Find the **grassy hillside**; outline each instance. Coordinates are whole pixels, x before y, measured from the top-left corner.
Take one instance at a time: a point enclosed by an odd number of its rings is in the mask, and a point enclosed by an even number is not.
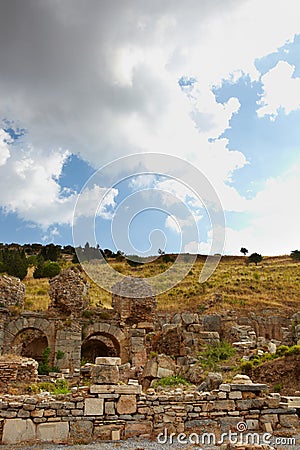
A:
[[[252,309],[259,310],[271,307],[291,311],[299,309],[300,305],[300,262],[293,261],[289,256],[271,257],[264,257],[262,263],[257,266],[253,265],[246,266],[244,257],[228,257],[223,257],[217,269],[208,281],[203,284],[198,283],[198,278],[204,263],[204,258],[199,257],[187,276],[176,286],[158,297],[158,306],[160,310],[188,310],[201,311],[212,298],[214,293],[221,293],[223,297],[223,307],[238,309]],[[24,281],[26,288],[26,308],[32,310],[46,310],[49,301],[48,292],[48,279],[35,280],[32,276],[32,271],[30,271]],[[151,277],[163,272],[173,264],[170,262],[166,263],[160,258],[156,261],[135,267],[131,267],[126,261],[111,260],[110,265],[123,274],[142,277]],[[91,301],[93,305],[102,303],[106,307],[110,307],[111,295],[91,282]],[[219,307],[215,306],[212,310]]]

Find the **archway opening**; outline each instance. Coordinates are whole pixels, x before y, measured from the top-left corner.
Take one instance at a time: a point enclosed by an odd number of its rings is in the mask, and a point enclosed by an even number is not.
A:
[[[82,363],[94,363],[97,356],[98,357],[113,357],[120,356],[120,346],[117,340],[112,335],[101,333],[95,333],[84,340],[82,344],[81,351],[81,359]]]
[[[20,331],[15,338],[12,345],[12,350],[15,354],[26,357],[32,358],[39,362],[43,361],[42,360],[42,354],[45,349],[49,346],[47,336],[41,330],[34,328],[27,328]]]

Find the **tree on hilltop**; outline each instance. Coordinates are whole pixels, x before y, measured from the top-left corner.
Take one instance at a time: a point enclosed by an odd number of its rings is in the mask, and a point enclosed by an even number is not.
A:
[[[244,247],[243,246],[240,250],[241,254],[242,253],[245,257],[248,252],[248,249]]]
[[[255,253],[251,254],[248,258],[248,263],[255,263],[256,266],[261,262],[263,258],[261,254]]]
[[[293,260],[300,261],[300,250],[295,250],[291,252],[290,255],[290,256]]]

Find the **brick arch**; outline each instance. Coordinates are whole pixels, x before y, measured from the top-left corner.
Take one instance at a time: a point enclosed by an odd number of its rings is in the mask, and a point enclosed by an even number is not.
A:
[[[82,344],[84,344],[93,337],[98,336],[102,336],[111,340],[115,347],[118,351],[119,355],[117,355],[121,357],[122,364],[128,361],[128,338],[124,332],[118,327],[114,325],[108,323],[104,323],[100,322],[102,323],[97,323],[91,324],[83,328],[83,334],[84,338]]]
[[[29,329],[33,330],[37,330],[43,334],[47,339],[48,345],[53,351],[55,346],[55,328],[53,323],[46,319],[39,317],[20,317],[20,318],[10,321],[5,328],[4,337],[3,353],[9,353],[14,343],[19,335]]]

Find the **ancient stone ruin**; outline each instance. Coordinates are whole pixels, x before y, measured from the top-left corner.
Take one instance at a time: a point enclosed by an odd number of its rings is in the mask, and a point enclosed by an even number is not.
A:
[[[25,286],[18,278],[6,276],[5,274],[0,277],[0,306],[5,307],[17,307],[23,310],[24,306],[25,290]]]
[[[122,281],[115,284],[112,288],[112,305],[116,312],[120,315],[120,319],[128,325],[141,322],[147,322],[154,323],[157,305],[157,300],[154,292],[152,288],[144,279],[140,278],[127,277]]]
[[[247,362],[254,352],[274,351],[281,344],[292,346],[300,339],[300,312],[290,316],[277,314],[270,310],[262,311],[258,314],[247,310],[242,316],[231,310],[223,310],[220,298],[213,298],[213,303],[219,305],[219,312],[210,313],[190,312],[172,313],[158,312],[156,296],[147,281],[139,278],[126,278],[112,288],[112,309],[89,307],[87,282],[79,269],[67,269],[50,281],[50,311],[36,313],[22,310],[24,305],[24,286],[17,280],[7,277],[1,277],[0,340],[0,376],[3,394],[21,382],[33,383],[37,378],[37,363],[42,360],[43,349],[51,348],[49,365],[58,366],[61,371],[58,377],[65,377],[73,384],[72,392],[58,399],[48,394],[0,395],[0,426],[3,444],[16,444],[28,440],[64,442],[81,439],[123,439],[133,436],[153,437],[161,433],[201,433],[212,430],[218,434],[229,429],[235,430],[239,422],[245,422],[249,430],[272,432],[279,429],[284,433],[294,432],[299,426],[300,397],[283,397],[278,393],[269,393],[266,384],[252,381],[242,374],[226,383],[218,373],[206,373],[197,362],[197,354],[210,345],[226,340],[236,348],[237,353]],[[152,388],[159,379],[177,375],[183,376],[196,385],[186,389],[156,390]],[[88,378],[90,387],[78,387],[80,376]]]
[[[77,314],[81,312],[89,306],[89,293],[88,295],[89,284],[85,279],[81,273],[76,267],[72,267],[61,272],[61,274],[49,280],[50,285],[49,294],[51,301],[51,308],[54,308],[66,314]]]

